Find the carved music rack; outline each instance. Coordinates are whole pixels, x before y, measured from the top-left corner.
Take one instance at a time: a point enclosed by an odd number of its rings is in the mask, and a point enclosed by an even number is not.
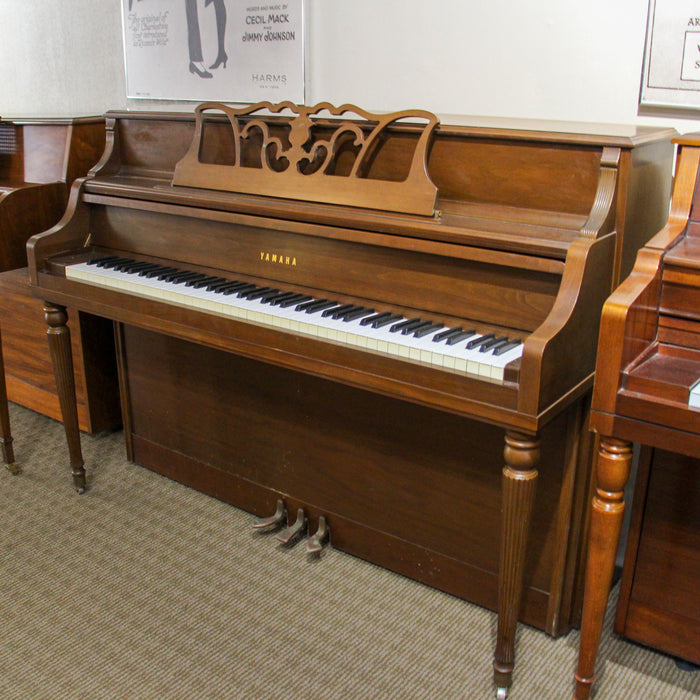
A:
[[[213,101],[197,106],[194,137],[186,156],[176,165],[172,181],[173,186],[186,186],[315,202],[339,204],[431,216],[434,212],[438,191],[427,173],[427,157],[432,134],[438,123],[437,117],[428,111],[409,110],[380,115],[370,113],[347,103],[337,108],[326,102],[311,107],[285,102],[277,104],[263,102],[237,109]],[[400,180],[368,178],[366,173],[386,139],[389,127],[401,122],[425,122],[406,171]],[[207,162],[207,142],[205,112],[222,111],[231,125],[230,161],[226,162]],[[361,118],[352,120],[336,118],[351,113]],[[259,148],[242,148],[246,141],[259,144]],[[265,112],[281,116],[277,119],[262,118]],[[330,114],[332,118],[322,118],[323,113]],[[247,155],[255,150],[255,158]]]

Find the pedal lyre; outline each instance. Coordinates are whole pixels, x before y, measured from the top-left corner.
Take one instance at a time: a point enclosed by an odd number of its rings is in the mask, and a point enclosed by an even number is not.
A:
[[[282,500],[278,499],[275,513],[270,516],[256,519],[253,525],[254,530],[262,531],[272,531],[280,528],[286,522],[287,516],[287,512],[284,504]]]
[[[276,535],[276,539],[286,545],[290,546],[296,543],[305,533],[307,524],[307,520],[303,509],[299,507],[297,514],[296,522],[283,530]]]
[[[320,553],[325,545],[329,541],[330,531],[326,521],[325,516],[319,516],[318,527],[315,533],[307,540],[306,549],[307,553],[312,554],[316,554]]]

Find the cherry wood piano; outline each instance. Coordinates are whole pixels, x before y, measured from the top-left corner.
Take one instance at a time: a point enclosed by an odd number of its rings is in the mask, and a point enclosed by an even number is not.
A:
[[[596,470],[597,486],[593,500],[579,659],[574,698],[588,698],[595,679],[594,668],[624,511],[624,489],[630,473],[633,442],[695,459],[700,458],[700,404],[698,397],[700,382],[700,188],[698,182],[700,155],[700,134],[678,138],[678,160],[669,220],[664,228],[640,251],[632,273],[606,302],[602,315],[599,351],[590,426],[601,436]],[[676,636],[676,653],[687,654],[693,644],[683,637],[681,628],[657,615],[652,622],[658,638]],[[697,609],[697,590],[691,591],[686,602]],[[699,638],[695,632],[694,655]]]
[[[665,222],[670,184],[673,130],[638,128],[623,134],[576,133],[497,126],[448,126],[426,111],[373,115],[353,106],[260,104],[240,109],[207,102],[189,113],[108,113],[106,154],[88,177],[75,184],[65,217],[56,227],[31,239],[28,248],[33,293],[43,298],[75,485],[81,492],[87,484],[75,414],[66,306],[114,320],[128,458],[257,514],[259,530],[281,528],[276,537],[290,544],[307,535],[307,550],[317,554],[326,543],[500,612],[494,678],[502,696],[511,683],[517,619],[557,635],[578,623],[585,509],[590,493],[590,441],[587,425],[601,307],[620,275],[630,269],[635,252]]]

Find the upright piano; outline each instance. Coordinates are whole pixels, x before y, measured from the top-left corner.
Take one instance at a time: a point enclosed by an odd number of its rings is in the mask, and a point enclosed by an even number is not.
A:
[[[40,302],[30,293],[26,253],[27,239],[32,235],[44,231],[57,223],[65,211],[71,185],[76,178],[85,176],[105,150],[104,117],[43,117],[14,116],[0,118],[0,299],[5,378],[9,400],[55,418],[61,418],[46,340],[42,337],[44,327]],[[74,355],[81,427],[91,433],[119,424],[120,420],[111,323],[99,318],[76,313],[73,319],[75,340]]]
[[[700,134],[678,137],[678,162],[668,223],[640,250],[632,273],[611,296],[604,306],[601,323],[600,342],[590,425],[601,437],[596,469],[597,487],[593,497],[580,648],[574,696],[577,700],[589,697],[595,678],[594,670],[605,608],[611,584],[624,511],[624,491],[630,472],[633,442],[696,459],[700,458],[700,190],[698,183],[700,156]],[[682,637],[684,633],[671,622],[664,636]],[[660,634],[663,626],[669,624],[657,616],[653,622]],[[688,603],[697,605],[696,590],[688,595]]]
[[[375,115],[354,106],[261,104],[239,109],[207,102],[190,113],[108,113],[105,155],[89,176],[75,184],[63,221],[28,242],[32,290],[43,299],[75,486],[84,491],[86,478],[75,415],[66,306],[114,320],[128,458],[255,513],[259,529],[282,527],[276,536],[288,544],[308,533],[307,549],[316,553],[327,543],[499,612],[494,681],[503,697],[511,683],[517,619],[559,635],[578,622],[584,514],[590,491],[590,443],[587,422],[601,305],[637,250],[666,219],[674,131],[638,128],[624,134],[573,133],[490,125],[450,127],[422,110]]]

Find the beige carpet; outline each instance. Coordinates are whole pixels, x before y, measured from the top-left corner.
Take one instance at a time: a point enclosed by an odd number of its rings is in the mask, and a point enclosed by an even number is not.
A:
[[[18,477],[0,469],[0,699],[29,698],[317,698],[321,699],[494,698],[491,675],[496,615],[337,551],[326,550],[318,561],[309,559],[301,546],[283,550],[272,537],[253,534],[250,515],[127,462],[121,433],[82,438],[89,478],[89,492],[79,497],[70,484],[62,425],[13,404],[11,411],[15,453],[23,471]],[[600,655],[598,698],[699,698],[700,672],[680,671],[671,659],[612,636],[610,607]],[[521,627],[518,638],[516,676],[510,699],[570,698],[578,641],[577,631],[555,641],[539,631]]]

